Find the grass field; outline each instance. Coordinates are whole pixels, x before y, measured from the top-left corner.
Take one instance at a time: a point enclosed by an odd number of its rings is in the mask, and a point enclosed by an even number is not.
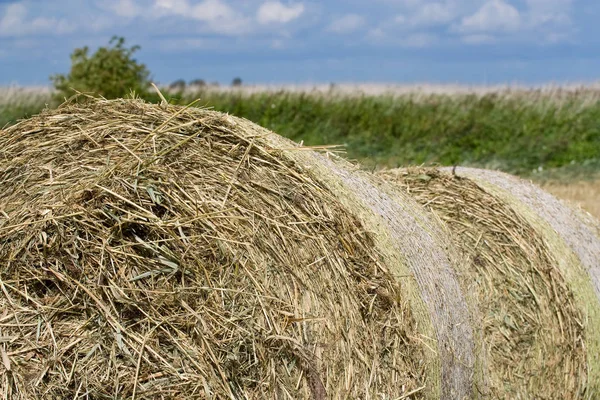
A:
[[[592,181],[583,181],[565,182],[555,181],[542,184],[542,187],[557,197],[568,201],[572,205],[576,207],[580,207],[596,217],[596,218],[600,219],[600,180],[594,180]]]
[[[600,217],[598,207],[600,162],[600,87],[545,87],[534,89],[511,87],[417,86],[340,85],[336,86],[259,87],[195,89],[170,94],[171,102],[184,104],[200,97],[199,105],[246,118],[294,140],[309,145],[337,144],[343,145],[348,157],[360,161],[366,168],[393,167],[415,164],[476,166],[503,170],[541,182],[558,196],[572,199]],[[49,90],[42,88],[0,88],[0,127],[57,104]],[[158,96],[150,96],[149,100],[157,102]]]

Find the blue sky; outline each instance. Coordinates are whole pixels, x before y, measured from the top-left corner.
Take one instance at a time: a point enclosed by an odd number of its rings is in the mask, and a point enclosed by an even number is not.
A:
[[[142,45],[137,58],[148,66],[156,81],[166,83],[179,79],[189,80],[199,78],[228,84],[236,75],[249,83],[318,83],[341,82],[448,83],[506,83],[591,82],[600,79],[600,2],[596,0],[334,0],[327,1],[223,0],[0,0],[0,84],[46,85],[50,74],[69,71],[69,53],[76,47],[105,45],[113,35],[124,36],[129,44]]]

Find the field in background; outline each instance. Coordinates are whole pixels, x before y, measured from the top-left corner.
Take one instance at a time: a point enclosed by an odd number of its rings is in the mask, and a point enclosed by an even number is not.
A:
[[[542,187],[557,197],[566,200],[574,206],[576,207],[580,207],[600,220],[600,180],[596,180],[594,181],[557,182],[549,182],[541,185]]]
[[[199,105],[246,118],[305,145],[342,144],[348,157],[359,161],[367,168],[394,167],[413,164],[477,166],[503,170],[540,182],[560,197],[571,199],[599,217],[600,173],[600,85],[585,86],[547,86],[536,88],[512,86],[474,87],[450,85],[300,85],[296,86],[244,86],[240,88],[222,87],[196,87],[168,94],[172,102],[185,104],[200,97]],[[57,104],[48,88],[12,88],[0,88],[0,127]],[[150,95],[148,100],[158,102],[158,96]]]
[[[50,89],[45,87],[0,87],[0,129],[4,126],[15,121],[16,119],[25,117],[38,112],[48,104],[52,102],[52,98]]]

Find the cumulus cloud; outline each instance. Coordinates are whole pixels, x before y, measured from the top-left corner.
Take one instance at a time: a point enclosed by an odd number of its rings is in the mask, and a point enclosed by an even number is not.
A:
[[[409,33],[398,36],[391,35],[380,28],[374,28],[368,32],[367,37],[373,44],[378,45],[387,45],[385,46],[393,45],[405,48],[424,48],[433,45],[439,41],[438,37],[434,34],[426,32],[421,32]]]
[[[397,24],[403,24],[407,23],[408,20],[406,16],[401,14],[398,14],[393,18],[393,22]]]
[[[384,30],[380,27],[370,29],[367,34],[367,38],[368,38],[372,41],[377,42],[386,38],[386,34]]]
[[[362,16],[355,14],[348,14],[341,17],[335,19],[331,22],[327,28],[328,31],[340,34],[345,34],[353,32],[364,26],[366,20]]]
[[[126,17],[128,18],[135,17],[141,14],[142,8],[138,6],[134,0],[118,0],[111,3],[108,3],[107,7],[115,14],[121,17]]]
[[[528,43],[552,43],[572,41],[578,31],[572,20],[575,0],[373,0],[377,3],[384,3],[389,15],[380,20],[370,29],[367,37],[372,41],[390,42],[399,37],[422,33],[430,33],[446,31],[448,35],[433,42],[460,42],[466,44],[477,44],[497,42]],[[427,43],[427,40],[417,41]]]
[[[241,4],[237,7],[231,6],[229,0],[113,0],[108,7],[104,1],[98,0],[100,7],[109,10],[112,14],[122,17],[134,17],[139,16],[143,19],[158,23],[163,19],[177,19],[190,22],[199,21],[191,29],[195,32],[207,32],[228,35],[238,35],[247,34],[257,30],[258,25],[264,25],[268,28],[268,24],[284,24],[297,18],[304,13],[305,7],[303,3],[286,3],[270,0],[262,2],[257,9],[252,7],[252,3]]]
[[[247,33],[250,29],[250,19],[233,8],[226,2],[222,0],[205,0],[198,3],[192,3],[187,0],[154,0],[154,4],[151,8],[150,13],[151,18],[176,17],[184,19],[203,22],[202,28],[214,33],[229,35],[236,35]]]
[[[530,22],[534,26],[549,24],[557,24],[562,25],[571,23],[570,16],[573,0],[526,0],[525,2],[527,6]]]
[[[184,15],[188,12],[191,7],[187,0],[155,0],[154,6],[154,10],[165,15],[173,14],[176,15]]]
[[[511,5],[501,0],[492,0],[487,2],[478,10],[474,14],[464,17],[461,21],[458,30],[465,33],[478,32],[507,32],[516,31],[521,25],[521,16],[518,10]]]
[[[260,24],[281,23],[287,23],[301,16],[305,12],[305,7],[303,3],[299,3],[286,5],[278,1],[268,1],[261,4],[256,14],[257,19]]]
[[[13,3],[7,5],[2,16],[0,18],[0,36],[26,36],[43,34],[56,35],[61,35],[75,31],[75,26],[63,19],[42,17],[28,18],[28,10],[24,3]]]
[[[418,8],[415,13],[410,19],[410,23],[417,26],[445,24],[453,20],[457,15],[457,11],[453,5],[449,3],[434,2],[432,3],[425,4]]]
[[[162,17],[167,16],[178,16],[203,21],[212,21],[232,19],[236,14],[232,7],[220,0],[205,0],[194,5],[187,0],[156,0],[153,8],[154,16]]]
[[[218,21],[231,20],[237,18],[236,12],[227,4],[219,0],[206,0],[192,7],[191,12],[192,18],[202,21]]]

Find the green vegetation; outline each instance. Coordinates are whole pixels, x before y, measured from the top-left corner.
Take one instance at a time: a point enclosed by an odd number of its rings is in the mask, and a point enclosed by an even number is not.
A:
[[[9,124],[13,123],[18,119],[25,118],[38,113],[48,105],[52,103],[52,96],[49,91],[38,88],[26,88],[9,87],[7,88],[0,88],[0,129]]]
[[[90,56],[88,47],[78,48],[74,50],[71,56],[71,70],[68,75],[58,74],[51,77],[59,98],[71,97],[74,93],[73,89],[82,92],[90,92],[108,98],[124,97],[133,91],[142,95],[146,94],[149,86],[149,78],[150,74],[145,65],[137,62],[133,57],[134,53],[139,50],[140,46],[124,47],[125,39],[121,37],[113,37],[109,43],[109,47],[101,47]]]
[[[0,104],[0,129],[5,126],[10,124],[14,122],[18,119],[24,118],[39,113],[44,107],[44,103],[38,106],[34,106],[18,104]]]
[[[312,93],[223,91],[208,89],[171,100],[175,103],[186,103],[197,97],[202,98],[200,105],[246,118],[305,145],[337,144],[344,145],[349,158],[360,160],[368,168],[383,166],[393,167],[411,164],[469,165],[496,168],[526,176],[558,176],[563,170],[571,177],[580,173],[587,175],[600,171],[600,101],[594,96],[575,94],[555,96],[524,92],[518,95],[511,94],[465,95],[454,94],[440,95],[415,94],[398,96],[332,95]],[[21,109],[3,109],[0,102],[0,122],[22,117]],[[147,95],[148,100],[159,102],[156,95]]]
[[[600,101],[586,102],[575,96],[558,100],[551,97],[531,98],[493,94],[481,96],[469,95],[349,96],[333,96],[288,92],[251,94],[209,91],[199,94],[205,105],[243,117],[307,145],[345,144],[348,157],[359,160],[368,167],[381,166],[395,167],[410,164],[470,165],[497,168],[526,176],[534,171],[577,166],[600,167]]]

